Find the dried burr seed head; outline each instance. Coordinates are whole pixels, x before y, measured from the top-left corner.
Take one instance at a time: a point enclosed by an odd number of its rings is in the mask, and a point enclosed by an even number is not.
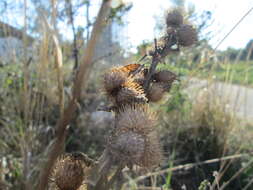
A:
[[[197,40],[197,34],[196,29],[193,28],[193,26],[186,24],[183,25],[182,24],[178,30],[178,41],[180,45],[185,46],[190,46],[194,44]]]
[[[156,117],[154,113],[150,111],[148,105],[146,104],[133,104],[131,105],[127,105],[122,108],[119,112],[116,122],[116,125],[118,129],[123,130],[125,129],[141,133],[143,134],[143,132],[149,132],[153,130],[156,124]]]
[[[118,91],[126,81],[127,79],[127,74],[117,69],[114,68],[108,71],[104,74],[104,78],[103,82],[105,93],[106,93],[108,97],[113,97]]]
[[[163,156],[161,146],[157,135],[150,135],[148,136],[150,137],[146,138],[145,147],[145,151],[143,155],[142,156],[140,166],[146,167],[149,168],[159,165],[162,161],[163,160]]]
[[[177,75],[170,71],[166,70],[161,70],[163,71],[159,71],[155,73],[152,77],[152,78],[158,82],[163,82],[167,83],[168,82],[172,82],[177,79]]]
[[[75,156],[74,156],[70,154],[67,154],[62,156],[57,160],[53,170],[52,176],[53,180],[58,188],[61,190],[76,190],[81,186],[83,181],[85,177],[85,173],[84,168],[85,170],[85,164]]]
[[[160,101],[163,97],[164,93],[165,93],[164,84],[160,83],[152,83],[148,91],[147,96],[147,97],[150,102],[156,102]]]
[[[114,98],[122,87],[127,86],[124,84],[127,84],[127,81],[133,81],[132,76],[131,78],[131,73],[137,70],[141,65],[139,64],[130,64],[125,66],[119,67],[115,67],[106,72],[103,77],[104,77],[103,83],[104,87],[104,90],[106,94],[109,98]],[[139,91],[139,89],[136,90]],[[131,87],[133,87],[132,85]]]
[[[151,167],[159,164],[162,156],[161,150],[155,129],[156,120],[154,114],[150,112],[147,106],[143,105],[139,105],[135,105],[129,106],[124,107],[118,114],[116,121],[116,126],[112,134],[109,139],[108,147],[114,159],[115,159],[119,162],[123,162],[129,165],[135,164],[140,166],[147,167]]]
[[[183,24],[183,17],[181,11],[179,9],[175,9],[169,12],[168,13],[166,17],[166,21],[167,27],[178,27]]]
[[[146,99],[145,94],[143,88],[139,84],[135,82],[131,79],[130,79],[125,83],[124,83],[122,88],[121,88],[117,94],[115,100],[116,98],[116,104],[118,105],[122,105],[138,103],[143,103],[147,102],[147,97]]]
[[[126,164],[131,165],[132,165],[139,162],[141,159],[144,152],[145,146],[145,140],[142,135],[131,131],[120,134],[118,134],[113,141],[113,142],[110,149],[112,154],[113,154],[115,160],[126,163]]]

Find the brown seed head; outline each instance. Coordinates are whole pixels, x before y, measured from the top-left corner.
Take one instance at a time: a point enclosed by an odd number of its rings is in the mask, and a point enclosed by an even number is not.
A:
[[[149,89],[147,95],[147,97],[150,102],[157,102],[161,100],[162,99],[165,92],[165,90],[163,84],[159,83],[152,83],[152,84]]]
[[[116,95],[118,91],[127,80],[127,74],[114,68],[104,74],[104,82],[103,80],[105,92],[108,97],[114,97]]]
[[[196,42],[197,40],[197,34],[196,29],[193,28],[193,26],[186,24],[183,25],[182,24],[178,30],[178,41],[180,45],[185,46],[190,46]]]
[[[145,150],[143,155],[142,156],[140,166],[146,167],[149,168],[159,165],[162,161],[163,159],[163,155],[160,142],[157,135],[149,135],[147,139],[146,137],[145,148]]]
[[[161,150],[155,129],[156,121],[155,117],[153,113],[149,111],[148,107],[144,105],[139,105],[137,104],[133,106],[127,106],[122,109],[118,114],[116,121],[116,126],[112,134],[109,139],[109,149],[114,159],[118,160],[118,162],[124,161],[127,165],[136,164],[145,167],[151,167],[159,164],[162,156]]]
[[[183,17],[181,11],[177,9],[175,9],[169,12],[168,13],[166,19],[167,28],[168,27],[178,27],[183,24]]]
[[[132,165],[139,162],[144,152],[145,146],[145,140],[141,134],[135,133],[131,131],[130,131],[123,133],[119,133],[114,139],[110,149],[112,154],[113,155],[115,160],[120,160],[120,162],[124,162],[124,163]]]
[[[161,70],[163,71],[159,71],[155,73],[152,77],[152,78],[158,82],[163,82],[167,83],[170,82],[170,83],[177,79],[177,75],[170,71],[166,70]]]
[[[74,156],[70,154],[66,154],[58,159],[53,170],[52,176],[53,180],[58,188],[61,190],[76,190],[81,186],[83,181],[85,177],[85,166],[83,162]]]
[[[116,121],[116,125],[118,129],[123,130],[127,129],[127,130],[131,129],[131,131],[134,131],[142,134],[145,132],[152,131],[154,128],[156,124],[156,117],[154,113],[150,111],[150,110],[147,104],[134,104],[125,106],[119,111],[118,116]]]
[[[140,103],[144,103],[147,102],[147,97],[146,99],[145,94],[143,88],[137,83],[132,80],[128,80],[127,82],[123,84],[123,86],[119,91],[116,96],[116,104],[120,106],[128,104]]]

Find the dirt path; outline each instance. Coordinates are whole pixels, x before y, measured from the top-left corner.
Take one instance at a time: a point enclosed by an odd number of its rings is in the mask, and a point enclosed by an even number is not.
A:
[[[189,82],[189,86],[186,90],[191,92],[191,98],[196,98],[201,93],[208,90],[214,97],[219,98],[223,101],[227,103],[226,106],[229,110],[229,111],[233,111],[237,116],[246,120],[250,122],[253,122],[253,88],[250,88],[238,85],[230,84],[219,82],[214,82],[210,83],[209,84],[207,80],[201,80],[194,78],[191,78],[187,79]]]

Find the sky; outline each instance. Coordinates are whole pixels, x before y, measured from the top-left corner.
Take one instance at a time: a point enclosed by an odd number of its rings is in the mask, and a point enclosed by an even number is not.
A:
[[[240,19],[243,15],[253,7],[253,0],[190,0],[186,0],[186,6],[193,4],[197,12],[201,13],[203,11],[211,11],[213,15],[214,22],[208,30],[212,31],[214,36],[210,42],[214,48],[218,43],[231,29]],[[165,10],[172,6],[171,0],[132,0],[133,7],[130,11],[127,16],[128,26],[127,31],[127,35],[131,44],[135,47],[139,44],[144,40],[151,40],[155,37],[160,36],[154,31],[155,23],[155,16],[163,15]],[[245,47],[245,46],[250,39],[253,39],[253,10],[238,26],[229,36],[217,49],[223,50],[228,47],[241,48]]]
[[[117,2],[121,1],[126,2],[132,2],[133,6],[125,17],[127,25],[123,31],[126,38],[124,41],[127,41],[127,46],[131,45],[131,50],[135,50],[136,47],[144,41],[150,41],[162,34],[160,34],[155,30],[156,20],[155,18],[164,16],[166,10],[173,6],[172,0],[112,0],[113,6],[117,6]],[[197,13],[201,13],[204,11],[209,11],[212,13],[214,22],[207,30],[211,31],[213,36],[211,39],[210,43],[214,48],[219,42],[244,15],[248,11],[253,7],[253,0],[185,0],[186,7],[190,5],[194,5]],[[238,48],[244,48],[251,38],[253,40],[253,10],[250,13],[217,49],[224,50],[229,47]],[[14,24],[14,27],[16,22],[22,24],[16,24],[22,26],[23,22],[23,18],[22,17],[13,16],[13,10],[9,10],[11,11],[3,18],[1,20]],[[92,6],[90,12],[90,18],[94,17],[97,14],[101,0],[91,0]],[[71,38],[72,34],[69,25],[59,24],[58,27],[66,36]],[[85,20],[83,16],[76,19],[76,25],[85,26]],[[85,10],[80,10],[80,14],[84,14]],[[18,0],[12,0],[17,2],[17,7],[20,1]],[[0,1],[1,6],[1,0]]]

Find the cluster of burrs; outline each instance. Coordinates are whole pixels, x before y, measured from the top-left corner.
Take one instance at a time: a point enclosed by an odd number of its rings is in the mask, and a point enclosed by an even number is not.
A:
[[[197,40],[197,35],[196,30],[192,25],[185,23],[183,16],[180,10],[178,9],[174,9],[167,14],[166,21],[166,30],[165,35],[160,38],[154,45],[156,46],[149,50],[148,55],[153,56],[158,56],[156,55],[157,53],[159,57],[163,58],[167,56],[170,53],[174,51],[179,51],[181,46],[183,47],[187,47],[193,45]]]
[[[108,139],[108,146],[107,144],[108,155],[113,162],[117,164],[121,164],[129,166],[136,165],[147,167],[150,167],[158,164],[162,155],[155,129],[156,121],[154,113],[151,112],[148,106],[148,98],[143,87],[145,79],[145,70],[138,72],[135,76],[133,73],[142,66],[138,64],[131,64],[126,66],[113,68],[104,74],[104,87],[106,95],[113,105],[113,110],[115,113],[115,125]]]
[[[127,166],[131,169],[134,164],[141,167],[150,168],[159,165],[163,157],[162,150],[157,133],[156,124],[157,124],[155,113],[150,110],[149,105],[150,102],[157,102],[162,99],[165,93],[168,93],[174,81],[178,79],[177,75],[167,70],[156,70],[158,63],[161,63],[168,54],[179,50],[180,46],[191,46],[197,39],[196,30],[190,25],[184,23],[183,17],[180,11],[176,9],[168,13],[166,20],[167,25],[166,34],[158,40],[155,40],[153,48],[143,58],[149,57],[152,63],[148,66],[139,63],[131,64],[125,66],[112,68],[105,72],[103,76],[103,80],[104,92],[112,105],[102,109],[105,111],[111,111],[115,113],[115,123],[107,139],[106,147],[104,152],[97,162],[92,161],[84,155],[80,154],[75,155],[71,154],[62,157],[56,162],[53,177],[54,182],[60,190],[76,190],[84,183],[89,183],[88,189],[107,189],[110,182],[104,182],[115,178],[110,175],[111,166],[117,166],[121,169]]]
[[[120,67],[113,68],[106,72],[104,76],[104,87],[106,95],[113,105],[113,110],[115,113],[115,126],[109,138],[107,148],[109,153],[111,153],[111,160],[115,160],[119,163],[123,163],[128,166],[137,165],[144,167],[150,167],[155,166],[160,163],[162,157],[162,153],[156,133],[156,123],[155,114],[150,111],[149,106],[149,102],[157,102],[162,99],[164,94],[169,91],[173,82],[178,79],[177,75],[167,70],[156,71],[156,65],[171,52],[179,51],[180,46],[191,46],[197,39],[196,31],[191,25],[185,24],[182,14],[177,8],[167,14],[166,22],[167,24],[166,34],[158,41],[155,40],[155,46],[149,52],[147,56],[151,56],[152,62],[149,67],[139,64],[132,64]]]

